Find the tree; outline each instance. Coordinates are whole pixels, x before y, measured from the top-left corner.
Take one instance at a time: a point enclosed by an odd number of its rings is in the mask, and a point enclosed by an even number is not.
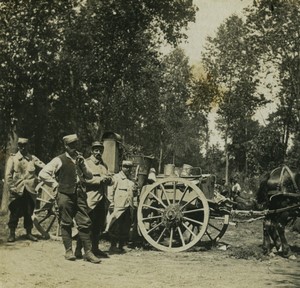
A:
[[[257,108],[264,103],[264,97],[256,92],[256,86],[258,81],[255,77],[255,72],[258,66],[258,62],[253,56],[251,50],[248,50],[247,33],[247,28],[240,17],[233,15],[226,20],[218,29],[216,37],[214,38],[209,37],[203,57],[204,66],[207,72],[219,88],[219,98],[217,99],[219,108],[217,112],[220,117],[218,123],[219,128],[224,137],[225,145],[226,173],[225,178],[228,183],[229,167],[229,139],[233,140],[232,145],[246,147],[242,144],[249,140],[248,125]],[[237,153],[235,153],[237,157],[236,162],[242,162],[240,169],[247,169],[246,152],[244,148],[241,158],[241,150]],[[238,133],[244,137],[234,137]]]
[[[276,122],[281,125],[281,138],[286,152],[290,136],[293,132],[298,133],[300,125],[300,63],[300,37],[299,33],[300,17],[300,1],[288,1],[276,0],[268,1],[266,0],[256,1],[255,5],[247,9],[247,24],[249,28],[249,39],[251,39],[251,49],[257,53],[255,54],[266,62],[270,62],[275,69],[279,72],[279,85],[280,89],[277,96],[279,99],[281,108],[279,107],[277,115],[281,118],[281,122]]]

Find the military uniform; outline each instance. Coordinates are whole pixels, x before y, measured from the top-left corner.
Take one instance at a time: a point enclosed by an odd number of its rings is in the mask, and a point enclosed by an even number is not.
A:
[[[92,155],[85,160],[89,168],[93,175],[93,178],[85,180],[85,184],[86,188],[87,196],[88,214],[91,220],[91,230],[92,252],[98,257],[108,258],[107,254],[100,250],[98,246],[99,244],[100,233],[105,230],[105,224],[108,211],[107,186],[112,184],[112,178],[108,176],[108,170],[106,165],[102,161],[97,159],[94,155]],[[81,246],[80,239],[78,239],[75,254],[80,256]]]
[[[35,241],[37,240],[31,235],[31,231],[33,224],[31,217],[34,211],[36,195],[35,188],[38,181],[37,176],[36,167],[43,168],[45,164],[35,156],[27,153],[23,155],[20,150],[16,154],[12,154],[9,158],[6,165],[5,180],[7,184],[9,193],[9,208],[10,214],[8,224],[9,229],[10,227],[10,235],[8,239],[9,242],[15,242],[15,230],[18,225],[19,218],[24,217],[24,228],[26,229],[28,238]],[[27,139],[25,138],[19,138],[19,144],[27,144]]]
[[[131,218],[131,210],[134,207],[133,202],[134,190],[135,186],[134,182],[127,178],[127,176],[122,170],[118,174],[114,175],[113,179],[114,183],[112,187],[109,187],[108,192],[108,199],[113,210],[112,214],[109,216],[106,230],[107,230],[112,240],[111,252],[122,252],[123,246],[126,241],[128,241],[130,228],[132,223]],[[132,161],[123,161],[123,166],[127,165],[132,167]],[[118,249],[115,248],[118,241],[119,246]]]
[[[88,168],[82,156],[75,156],[77,153],[74,148],[70,148],[78,139],[76,134],[72,134],[64,137],[63,139],[66,148],[66,152],[53,159],[43,168],[39,174],[40,179],[55,190],[57,188],[57,202],[59,210],[61,225],[61,230],[64,247],[66,252],[65,257],[68,260],[74,260],[77,258],[73,255],[72,246],[72,239],[71,230],[74,218],[76,222],[79,236],[83,244],[85,252],[86,260],[95,263],[99,263],[100,261],[91,251],[90,229],[91,221],[87,212],[87,198],[85,189],[82,183],[85,179],[92,179],[92,174]],[[77,162],[79,158],[81,162]],[[67,150],[69,149],[70,153]]]

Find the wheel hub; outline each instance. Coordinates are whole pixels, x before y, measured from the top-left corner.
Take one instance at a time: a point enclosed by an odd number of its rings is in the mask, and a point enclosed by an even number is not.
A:
[[[182,213],[178,204],[171,204],[173,205],[169,205],[165,210],[162,217],[162,221],[166,228],[176,227],[181,224],[181,223],[183,219],[183,213]]]

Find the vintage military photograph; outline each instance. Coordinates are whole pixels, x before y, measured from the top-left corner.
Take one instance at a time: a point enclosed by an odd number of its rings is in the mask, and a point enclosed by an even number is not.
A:
[[[0,257],[0,288],[142,288],[266,288],[300,288],[300,0],[2,0],[0,4]]]

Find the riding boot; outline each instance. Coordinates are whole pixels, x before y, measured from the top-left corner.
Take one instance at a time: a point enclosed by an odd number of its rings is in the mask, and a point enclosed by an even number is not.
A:
[[[77,260],[75,259],[77,258],[73,255],[72,244],[71,227],[69,226],[64,226],[62,225],[61,229],[61,233],[63,242],[65,249],[65,259],[71,261]]]
[[[91,238],[92,242],[92,251],[95,256],[99,258],[109,258],[109,256],[104,252],[100,250],[98,246],[99,246],[99,237],[94,235],[93,234]]]
[[[75,251],[75,257],[78,259],[82,259],[83,257],[82,253],[82,249],[83,247],[82,242],[79,236],[78,235],[77,239]]]
[[[88,229],[81,229],[79,232],[79,236],[82,243],[85,254],[84,256],[84,260],[95,264],[101,262],[101,260],[94,255],[92,251],[92,245],[89,231],[85,231]]]
[[[35,242],[39,240],[34,236],[31,234],[31,230],[32,229],[28,228],[26,230],[26,237],[27,239]]]
[[[10,228],[10,232],[9,236],[7,240],[7,242],[11,242],[9,243],[15,242],[15,228]]]

